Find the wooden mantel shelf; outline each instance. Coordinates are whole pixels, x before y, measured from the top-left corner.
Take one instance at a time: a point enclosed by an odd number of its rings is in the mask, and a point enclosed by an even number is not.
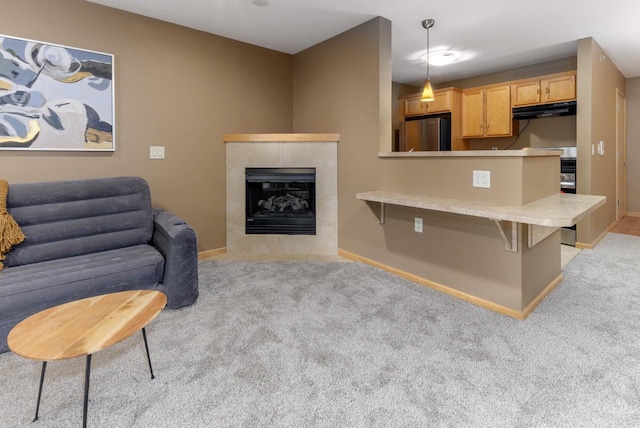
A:
[[[223,139],[225,143],[230,142],[338,142],[340,139],[340,134],[336,133],[274,133],[272,134],[224,134]]]
[[[505,242],[507,250],[517,252],[517,223],[527,224],[529,228],[529,248],[534,246],[561,227],[571,227],[606,202],[606,197],[593,195],[569,194],[558,193],[521,206],[509,205],[501,205],[488,202],[416,195],[379,191],[357,193],[355,198],[366,201],[377,202],[381,204],[380,218],[379,223],[384,224],[385,204],[397,205],[485,218],[492,220],[496,223]]]

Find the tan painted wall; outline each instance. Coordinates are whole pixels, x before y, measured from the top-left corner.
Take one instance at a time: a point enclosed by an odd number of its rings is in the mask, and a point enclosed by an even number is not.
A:
[[[640,213],[640,77],[627,79],[626,85],[627,91],[627,160],[629,164],[627,168],[627,211],[635,213]]]
[[[380,181],[377,173],[380,162],[377,156],[380,137],[380,88],[383,83],[380,71],[380,58],[390,54],[390,38],[381,42],[381,33],[390,32],[390,21],[381,18],[377,18],[295,55],[293,63],[294,75],[293,104],[293,132],[336,132],[340,134],[340,141],[338,145],[338,169],[339,247],[349,249],[356,244],[362,233],[367,234],[366,229],[351,234],[351,220],[362,216],[375,221],[375,216],[361,203],[356,203],[355,193],[377,188]],[[391,107],[391,96],[383,101]],[[377,240],[375,245],[384,246],[383,242]],[[362,229],[363,225],[358,223],[355,229]],[[379,53],[384,49],[388,49],[388,53]],[[386,120],[390,123],[390,110]],[[391,84],[390,75],[386,83]]]
[[[577,192],[582,193],[607,196],[607,203],[578,225],[577,232],[577,239],[579,243],[591,244],[616,222],[616,93],[618,89],[624,94],[626,90],[626,80],[595,40],[589,38],[578,40],[578,70],[577,81],[578,93],[577,138],[578,155],[577,164]],[[603,156],[596,153],[592,155],[592,144],[597,145],[599,141],[604,141],[605,152]]]
[[[292,124],[292,57],[287,55],[79,0],[2,0],[2,34],[115,54],[116,122],[116,149],[115,153],[0,152],[0,176],[11,182],[27,182],[137,174],[149,181],[154,205],[175,212],[196,228],[200,251],[225,247],[225,150],[222,138],[223,133],[254,132],[290,132]],[[149,160],[149,145],[166,146],[166,160]]]

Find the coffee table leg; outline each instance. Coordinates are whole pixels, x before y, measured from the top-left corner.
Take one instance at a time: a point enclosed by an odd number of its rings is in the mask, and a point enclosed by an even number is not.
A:
[[[87,424],[88,401],[89,387],[90,376],[91,360],[92,355],[88,354],[86,358],[86,366],[85,379],[84,396],[83,419],[83,428],[86,428]]]
[[[151,379],[153,379],[155,378],[152,367],[148,345],[145,328],[143,326],[142,331],[142,333],[144,341],[147,357],[150,369],[151,375]]]
[[[39,389],[37,403],[35,417],[33,421],[34,422],[38,420],[38,416],[41,398],[43,386],[44,379],[45,375],[47,361],[43,361],[42,367],[41,374]]]

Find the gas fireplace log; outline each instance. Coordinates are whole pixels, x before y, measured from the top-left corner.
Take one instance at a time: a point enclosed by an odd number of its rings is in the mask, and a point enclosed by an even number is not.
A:
[[[284,196],[272,196],[265,200],[260,200],[258,203],[259,206],[268,211],[273,212],[296,211],[300,211],[310,208],[307,200],[288,193]]]

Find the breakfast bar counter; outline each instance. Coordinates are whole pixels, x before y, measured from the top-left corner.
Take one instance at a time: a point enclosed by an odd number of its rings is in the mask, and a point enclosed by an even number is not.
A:
[[[559,156],[562,150],[558,149],[538,148],[526,148],[521,150],[470,150],[448,151],[417,151],[395,152],[379,152],[377,157],[384,158],[444,158],[477,157],[488,157],[492,158],[507,157],[529,157],[552,156]]]
[[[540,226],[559,227],[571,227],[606,202],[606,197],[602,196],[558,193],[524,205],[505,205],[489,202],[473,200],[467,200],[379,191],[357,193],[357,199],[385,204],[389,204],[481,217],[496,220],[503,220]]]
[[[365,189],[355,192],[355,197],[367,204],[358,214],[368,222],[377,218],[378,229],[369,228],[372,245],[351,258],[373,264],[420,283],[511,317],[523,319],[562,281],[561,261],[560,228],[570,227],[588,218],[591,213],[606,203],[606,197],[582,194],[564,194],[560,192],[560,150],[538,149],[438,152],[406,152],[378,153],[378,157],[388,172],[375,189]],[[391,265],[375,262],[378,258],[391,261]],[[359,227],[355,221],[351,227]]]
[[[518,223],[526,224],[528,228],[528,246],[531,248],[558,230],[559,227],[571,227],[606,202],[606,197],[602,196],[568,194],[558,193],[524,205],[503,205],[489,202],[417,195],[411,195],[392,192],[373,191],[356,194],[357,199],[381,204],[379,224],[384,224],[385,204],[397,205],[435,211],[465,215],[484,218],[494,221],[505,243],[505,249],[514,252],[518,251],[518,238],[519,232]]]

